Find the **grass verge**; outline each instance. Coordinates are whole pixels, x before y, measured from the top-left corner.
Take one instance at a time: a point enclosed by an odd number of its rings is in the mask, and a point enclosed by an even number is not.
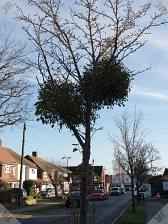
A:
[[[27,211],[26,213],[37,213],[35,214],[40,213],[47,213],[47,212],[62,208],[63,208],[66,206],[62,203],[58,203],[60,204],[54,204],[46,205],[41,207],[35,208],[33,208]]]
[[[116,224],[143,224],[147,223],[145,221],[145,212],[142,206],[136,206],[136,213],[132,213],[131,207],[130,209],[129,207],[117,221]]]

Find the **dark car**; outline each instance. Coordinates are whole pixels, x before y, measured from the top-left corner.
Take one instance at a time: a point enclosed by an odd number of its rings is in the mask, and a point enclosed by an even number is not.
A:
[[[10,191],[10,197],[13,198],[17,199],[19,196],[19,188],[12,188]],[[22,198],[26,198],[27,197],[27,193],[25,189],[23,188],[21,188],[20,191],[20,197]]]
[[[78,191],[73,191],[75,192],[70,192],[67,197],[65,201],[65,205],[67,208],[80,207],[80,192]]]
[[[108,199],[108,195],[106,191],[103,189],[98,189],[94,191],[93,191],[90,196],[89,199],[90,200],[103,200]]]

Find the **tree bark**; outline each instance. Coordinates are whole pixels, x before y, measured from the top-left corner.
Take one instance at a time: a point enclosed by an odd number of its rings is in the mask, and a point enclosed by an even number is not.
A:
[[[140,200],[139,189],[139,177],[137,176],[136,186],[137,190],[137,202],[141,201]]]
[[[80,213],[80,224],[86,224],[87,222],[87,202],[88,184],[88,172],[89,166],[90,152],[90,148],[91,134],[90,136],[91,130],[91,121],[90,117],[91,113],[90,107],[91,109],[89,102],[88,104],[86,113],[86,117],[85,136],[85,144],[83,150],[82,168],[81,180],[80,191],[81,198]]]
[[[132,196],[132,212],[135,213],[136,212],[135,209],[135,204],[134,191],[134,177],[135,176],[131,175],[131,182]]]

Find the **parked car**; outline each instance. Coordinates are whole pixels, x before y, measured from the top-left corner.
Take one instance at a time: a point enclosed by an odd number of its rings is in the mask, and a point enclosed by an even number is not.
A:
[[[43,199],[44,198],[48,198],[55,197],[55,189],[53,188],[46,188],[46,189],[40,192]]]
[[[119,187],[112,187],[109,192],[109,195],[121,195],[122,193],[121,188]]]
[[[10,193],[10,198],[14,198],[17,199],[19,197],[19,188],[11,188]],[[26,198],[27,197],[27,193],[25,189],[23,188],[20,189],[21,190],[20,193],[21,198]]]
[[[70,192],[67,197],[65,201],[65,207],[69,208],[74,207],[80,207],[80,192],[78,191],[72,191],[74,192]]]
[[[108,193],[103,189],[98,189],[94,191],[93,191],[90,196],[89,199],[90,200],[103,200],[108,199]]]

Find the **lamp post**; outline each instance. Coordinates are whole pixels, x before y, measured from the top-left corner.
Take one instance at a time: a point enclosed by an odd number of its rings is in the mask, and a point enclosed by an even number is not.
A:
[[[68,160],[72,157],[67,156],[63,156],[65,157],[62,157],[62,159],[66,159],[67,171],[67,177],[68,175]]]

